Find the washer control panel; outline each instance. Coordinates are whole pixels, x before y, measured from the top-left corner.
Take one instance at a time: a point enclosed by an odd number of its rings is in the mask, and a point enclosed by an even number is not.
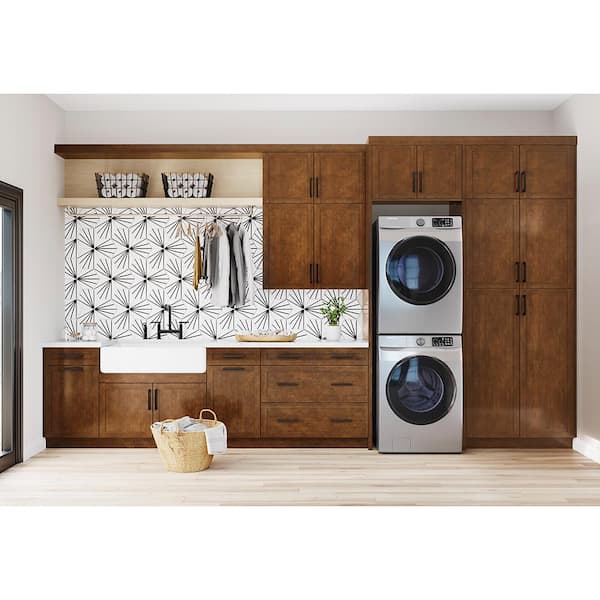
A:
[[[442,218],[433,218],[432,221],[432,225],[433,227],[442,228],[447,228],[452,227],[454,226],[454,222],[453,218],[449,217],[446,217]]]
[[[433,336],[432,339],[432,347],[450,347],[454,346],[454,340],[452,336]]]

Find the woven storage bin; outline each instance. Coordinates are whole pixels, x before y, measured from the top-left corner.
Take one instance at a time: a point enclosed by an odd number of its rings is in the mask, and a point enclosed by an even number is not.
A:
[[[202,471],[208,468],[212,462],[213,456],[208,453],[205,433],[201,431],[197,432],[171,432],[163,431],[163,425],[174,420],[169,419],[161,422],[160,428],[151,428],[152,434],[164,464],[167,470],[181,473]],[[203,409],[195,423],[201,423],[209,427],[214,427],[221,424],[217,419],[216,413],[209,409]],[[203,419],[202,415],[206,412],[210,413],[214,419]]]
[[[207,198],[211,197],[214,177],[211,173],[183,173],[170,172],[166,173],[162,173],[162,178],[165,197],[174,198]]]
[[[95,173],[98,195],[101,198],[141,198],[146,197],[149,180],[149,175],[142,173]]]

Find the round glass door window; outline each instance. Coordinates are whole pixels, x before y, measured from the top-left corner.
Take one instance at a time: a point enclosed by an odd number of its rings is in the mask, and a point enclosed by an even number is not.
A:
[[[416,305],[425,305],[435,303],[444,297],[450,290],[455,280],[456,274],[456,263],[452,254],[447,245],[438,239],[425,236],[414,236],[400,241],[394,246],[388,256],[386,263],[386,275],[389,286],[398,297],[407,302]]]
[[[456,390],[456,384],[454,376],[448,366],[437,358],[426,356],[412,356],[401,360],[393,368],[388,377],[386,387],[386,394],[389,405],[395,414],[406,422],[417,425],[428,425],[438,421],[448,414],[455,400]]]

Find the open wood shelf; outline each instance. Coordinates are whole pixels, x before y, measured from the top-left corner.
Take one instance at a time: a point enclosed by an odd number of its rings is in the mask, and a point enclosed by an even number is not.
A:
[[[129,198],[119,199],[92,197],[86,198],[58,198],[57,203],[58,207],[81,208],[113,208],[117,209],[124,208],[163,208],[167,209],[180,208],[232,208],[254,206],[262,206],[263,201],[262,197],[216,198],[201,198],[179,199],[161,197],[151,198]]]

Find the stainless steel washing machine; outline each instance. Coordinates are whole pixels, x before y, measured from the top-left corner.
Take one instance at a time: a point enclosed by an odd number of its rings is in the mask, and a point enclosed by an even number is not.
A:
[[[380,453],[458,453],[462,451],[463,395],[462,349],[461,337],[452,335],[418,335],[400,336],[378,336],[378,367],[375,406],[375,445]]]
[[[377,334],[462,334],[463,295],[462,248],[462,217],[416,217],[379,217],[377,221],[377,245],[376,254],[378,263],[376,268]]]

